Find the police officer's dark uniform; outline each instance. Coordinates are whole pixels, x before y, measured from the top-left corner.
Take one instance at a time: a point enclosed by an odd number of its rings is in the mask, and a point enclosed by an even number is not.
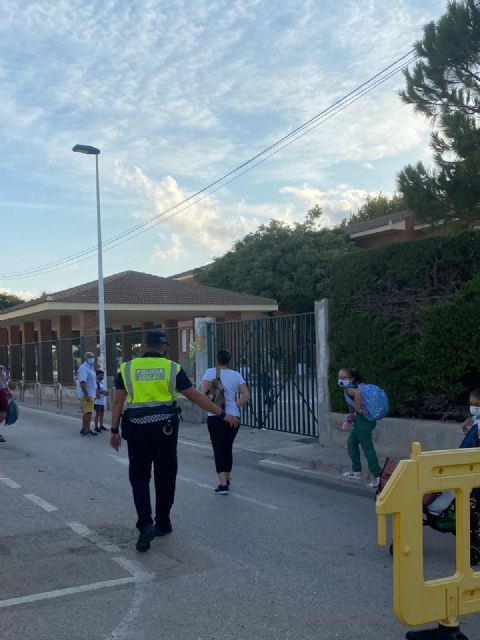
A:
[[[177,449],[179,414],[177,402],[177,392],[191,388],[192,384],[181,366],[155,351],[146,351],[143,356],[122,364],[116,382],[116,389],[127,391],[127,407],[122,416],[122,438],[127,441],[129,461],[129,477],[138,518],[136,525],[140,532],[136,550],[146,551],[155,535],[159,536],[171,533],[170,511],[174,501],[177,466]],[[167,336],[158,330],[150,330],[147,339],[147,345],[168,345]],[[155,514],[155,530],[153,524],[150,497],[150,483],[152,462],[154,469],[154,477],[156,497]],[[112,433],[118,433],[118,429],[112,424]]]

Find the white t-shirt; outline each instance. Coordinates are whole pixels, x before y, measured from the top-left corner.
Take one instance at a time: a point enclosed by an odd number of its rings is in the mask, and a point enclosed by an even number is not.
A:
[[[105,395],[101,394],[100,393],[99,397],[95,397],[94,404],[104,406],[105,404]],[[103,381],[98,381],[97,379],[96,383],[97,387],[97,391],[102,391],[105,389],[105,385]]]
[[[229,369],[220,369],[220,378],[225,391],[225,409],[226,413],[235,416],[240,416],[240,411],[236,404],[236,396],[238,388],[241,384],[245,384],[245,381],[242,375],[237,371]],[[203,381],[210,381],[215,379],[216,375],[216,368],[208,368],[203,375]],[[209,413],[208,415],[214,415]]]
[[[96,372],[93,366],[89,365],[86,361],[78,368],[77,376],[78,374],[78,382],[85,382],[87,393],[89,397],[95,398],[97,389],[96,382]],[[83,390],[82,393],[83,396]]]

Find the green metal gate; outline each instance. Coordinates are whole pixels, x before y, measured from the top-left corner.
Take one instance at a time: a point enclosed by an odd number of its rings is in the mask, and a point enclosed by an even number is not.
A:
[[[251,402],[242,408],[241,423],[249,426],[284,431],[309,436],[318,436],[315,331],[315,313],[269,317],[261,319],[209,324],[207,329],[209,366],[215,366],[215,351],[226,347],[232,354],[231,368],[240,371],[248,384],[251,394]]]

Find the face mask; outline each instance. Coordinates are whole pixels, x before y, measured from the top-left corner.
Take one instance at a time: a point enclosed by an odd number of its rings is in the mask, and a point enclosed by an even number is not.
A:
[[[87,362],[89,365],[93,365],[95,361],[94,358],[89,358],[88,357]]]
[[[480,417],[480,407],[478,406],[470,406],[470,412],[471,416],[478,417]]]
[[[338,386],[341,388],[345,388],[351,385],[351,380],[349,379],[338,379]]]

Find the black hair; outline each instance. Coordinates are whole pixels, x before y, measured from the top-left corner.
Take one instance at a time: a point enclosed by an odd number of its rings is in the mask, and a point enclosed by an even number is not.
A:
[[[229,364],[231,360],[232,357],[230,352],[226,349],[219,349],[217,352],[216,356],[218,364],[225,366]]]
[[[96,371],[96,375],[104,375],[104,371],[99,369]]]
[[[352,380],[352,384],[359,384],[364,382],[364,378],[363,377],[356,369],[342,366],[340,369],[346,372],[348,376]]]
[[[472,390],[469,395],[472,396],[477,399],[480,400],[480,388],[478,388],[473,390]]]

